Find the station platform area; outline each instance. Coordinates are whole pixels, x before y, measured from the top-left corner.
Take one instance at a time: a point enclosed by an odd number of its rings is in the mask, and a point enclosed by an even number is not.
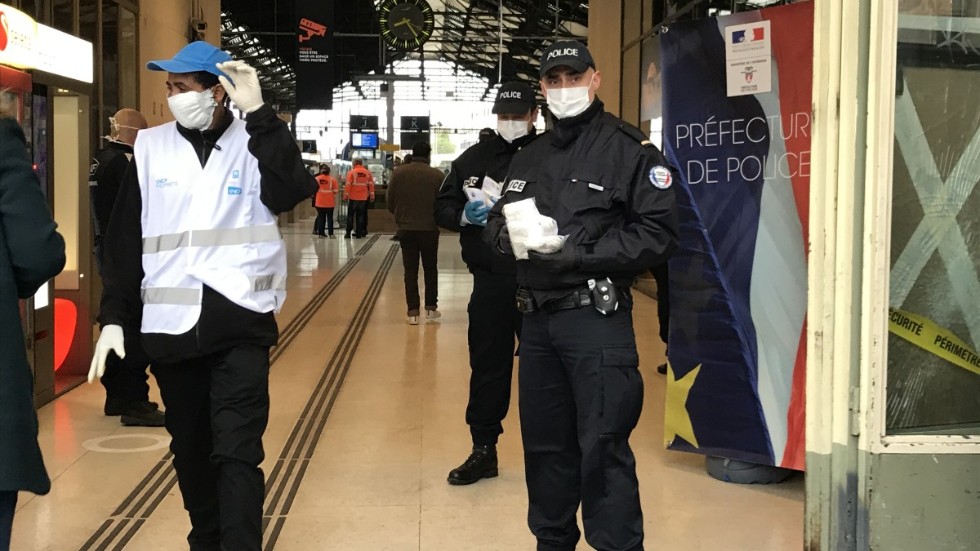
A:
[[[514,376],[514,396],[499,446],[500,476],[468,486],[448,486],[447,473],[467,457],[472,443],[464,419],[469,375],[466,308],[473,281],[461,259],[457,235],[443,232],[439,253],[440,319],[414,326],[406,323],[402,266],[398,243],[385,233],[361,239],[321,239],[311,235],[312,219],[283,227],[290,260],[287,300],[279,318],[281,344],[272,351],[270,421],[264,439],[266,455],[265,550],[403,551],[532,550],[536,542],[526,526],[527,505]],[[48,496],[21,495],[14,523],[13,550],[186,550],[189,519],[184,511],[167,447],[169,439],[164,429],[123,427],[117,418],[102,415],[104,388],[97,384],[80,386],[39,410],[41,444],[53,488]],[[665,378],[654,370],[665,358],[658,331],[655,300],[636,292],[635,321],[645,392],[643,415],[630,440],[637,458],[648,550],[783,551],[802,547],[804,494],[802,474],[773,486],[743,486],[723,483],[707,476],[704,456],[665,451],[662,432]],[[582,540],[578,549],[592,549]],[[154,387],[150,399],[160,400]]]

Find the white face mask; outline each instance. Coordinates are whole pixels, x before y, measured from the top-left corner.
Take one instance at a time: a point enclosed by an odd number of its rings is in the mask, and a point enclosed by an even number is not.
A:
[[[190,91],[173,95],[168,98],[168,106],[179,124],[185,128],[202,131],[208,129],[212,124],[214,111],[218,105],[213,96],[213,91],[209,89],[202,92]]]
[[[114,117],[109,117],[109,121],[112,133],[117,134],[120,128],[132,129],[137,131],[141,130],[141,128],[119,124]]]
[[[526,135],[529,133],[529,122],[525,120],[498,120],[497,125],[497,130],[500,137],[509,143]]]
[[[559,119],[573,117],[586,111],[592,102],[589,97],[589,90],[594,79],[595,73],[593,73],[588,85],[584,86],[549,89],[546,90],[546,98],[550,111]]]
[[[114,142],[121,143],[118,139],[119,130],[122,128],[134,130],[138,132],[143,129],[140,128],[124,125],[119,124],[114,117],[109,117],[110,129],[110,135],[102,137],[103,139]]]

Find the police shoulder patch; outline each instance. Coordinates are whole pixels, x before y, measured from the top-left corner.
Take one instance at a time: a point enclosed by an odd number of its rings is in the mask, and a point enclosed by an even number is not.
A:
[[[511,191],[519,193],[523,191],[527,183],[526,181],[522,180],[513,179],[509,181],[504,193],[511,192]]]
[[[663,189],[665,190],[671,187],[673,178],[670,170],[664,166],[658,165],[650,169],[649,174],[650,182],[659,189]]]

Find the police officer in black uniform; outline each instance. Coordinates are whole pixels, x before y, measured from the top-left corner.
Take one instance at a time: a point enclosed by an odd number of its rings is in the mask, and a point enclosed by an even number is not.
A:
[[[443,228],[459,232],[463,259],[473,276],[473,289],[467,311],[469,320],[468,339],[471,373],[469,397],[465,418],[470,428],[473,446],[471,454],[463,464],[449,473],[448,482],[454,485],[465,485],[498,475],[496,445],[509,407],[513,365],[515,334],[519,339],[522,315],[515,307],[515,260],[494,253],[481,238],[489,209],[481,200],[469,200],[467,189],[482,189],[486,177],[500,183],[504,180],[513,155],[536,137],[534,125],[538,112],[533,90],[524,83],[505,83],[500,87],[492,111],[498,118],[498,132],[468,149],[454,161],[437,197],[435,209],[436,221]]]
[[[634,458],[628,440],[641,412],[643,388],[633,326],[630,287],[636,276],[659,263],[676,247],[677,227],[671,173],[662,154],[639,131],[606,112],[595,94],[601,77],[587,48],[577,41],[559,41],[546,50],[541,61],[541,86],[555,119],[554,129],[535,140],[513,157],[502,199],[492,208],[484,236],[496,251],[513,253],[502,210],[505,205],[533,197],[541,214],[556,219],[559,233],[568,236],[560,251],[547,254],[531,251],[528,260],[517,261],[518,302],[524,313],[520,350],[519,403],[529,500],[528,522],[541,551],[573,551],[580,537],[575,514],[581,502],[586,541],[599,551],[634,551],[643,549],[643,525]]]
[[[140,112],[133,109],[123,108],[110,117],[111,134],[106,146],[96,155],[90,167],[89,183],[95,254],[100,276],[105,255],[103,247],[103,236],[126,171],[129,166],[137,133],[148,127],[145,118]],[[108,416],[119,416],[122,425],[164,427],[165,416],[156,403],[150,401],[147,370],[150,360],[139,344],[139,326],[125,328],[130,345],[125,360],[114,355],[107,360],[106,370],[101,380],[107,394],[103,412]]]

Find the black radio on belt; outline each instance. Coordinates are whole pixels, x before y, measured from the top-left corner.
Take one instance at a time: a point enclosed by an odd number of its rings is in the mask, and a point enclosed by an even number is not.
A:
[[[516,305],[519,312],[524,313],[534,313],[537,309],[532,295],[529,290],[518,288],[516,294]]]
[[[617,288],[608,277],[603,280],[590,279],[588,283],[593,306],[603,315],[608,315],[614,313],[618,308],[618,304],[619,300]]]

